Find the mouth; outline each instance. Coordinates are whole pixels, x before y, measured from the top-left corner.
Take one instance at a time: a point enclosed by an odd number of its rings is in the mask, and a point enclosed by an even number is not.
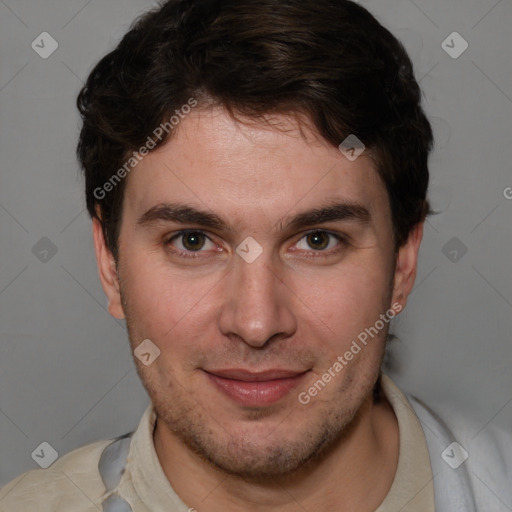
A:
[[[302,382],[309,370],[303,371],[299,371],[280,369],[271,369],[257,372],[253,372],[243,369],[220,369],[218,370],[203,370],[211,383],[225,395],[237,404],[249,407],[261,407],[270,405],[276,403],[287,395]]]

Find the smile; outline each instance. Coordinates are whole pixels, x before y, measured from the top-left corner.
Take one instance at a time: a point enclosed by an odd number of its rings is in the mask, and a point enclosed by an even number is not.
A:
[[[206,376],[222,393],[238,404],[248,407],[261,407],[270,405],[278,401],[288,394],[301,383],[308,371],[274,370],[269,370],[261,372],[250,372],[246,370],[238,369],[228,369],[226,370],[219,370],[205,371]]]

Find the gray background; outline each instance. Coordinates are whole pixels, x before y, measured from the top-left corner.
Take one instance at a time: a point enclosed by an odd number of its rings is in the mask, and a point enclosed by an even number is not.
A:
[[[110,318],[97,276],[89,220],[85,211],[81,179],[74,154],[79,125],[74,99],[93,64],[115,45],[133,19],[155,3],[147,0],[100,1],[96,0],[0,0],[0,481],[1,486],[22,471],[38,467],[30,455],[43,440],[49,443],[61,454],[86,443],[133,431],[148,401],[132,362],[124,324]],[[425,96],[425,107],[433,122],[438,145],[431,159],[432,186],[430,199],[439,213],[427,222],[416,285],[407,308],[392,327],[400,340],[391,345],[393,379],[405,389],[414,393],[436,408],[451,403],[472,417],[479,429],[497,423],[509,429],[512,422],[512,346],[510,339],[512,304],[511,252],[512,246],[512,203],[503,192],[512,186],[512,0],[369,0],[362,3],[402,40],[412,56]],[[457,60],[447,55],[441,44],[455,30],[469,43],[469,47]],[[48,59],[42,59],[30,46],[46,30],[60,45]]]

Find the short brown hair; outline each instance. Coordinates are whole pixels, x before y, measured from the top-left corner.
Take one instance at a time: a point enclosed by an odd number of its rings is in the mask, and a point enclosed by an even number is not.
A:
[[[410,230],[430,212],[426,196],[429,178],[428,156],[432,146],[432,130],[421,106],[421,93],[409,58],[401,43],[364,8],[349,0],[170,0],[138,19],[116,48],[94,67],[78,97],[77,104],[83,120],[77,153],[85,175],[87,208],[91,216],[98,217],[96,206],[100,207],[102,226],[108,246],[116,257],[124,187],[124,179],[101,198],[96,193],[151,136],[157,127],[193,98],[203,105],[214,103],[226,107],[230,112],[256,118],[269,114],[304,114],[324,139],[337,147],[350,133],[356,135],[369,149],[389,195],[396,248],[407,240]],[[168,135],[157,142],[157,147],[173,136],[170,130]]]

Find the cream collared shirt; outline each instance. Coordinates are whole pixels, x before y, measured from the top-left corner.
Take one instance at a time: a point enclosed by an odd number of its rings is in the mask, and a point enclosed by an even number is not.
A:
[[[73,451],[62,457],[46,470],[39,469],[24,473],[0,490],[0,512],[97,512],[102,510],[102,503],[105,496],[105,489],[98,471],[98,463],[104,448],[110,444],[110,440],[90,444]],[[432,473],[429,455],[424,434],[418,419],[407,399],[388,377],[382,376],[382,389],[393,409],[398,420],[400,441],[398,466],[394,481],[387,497],[375,512],[435,512]],[[118,488],[118,494],[129,502],[134,512],[189,512],[189,506],[181,501],[166,478],[158,459],[153,442],[153,432],[157,416],[151,404],[146,410],[132,439],[125,469]]]

